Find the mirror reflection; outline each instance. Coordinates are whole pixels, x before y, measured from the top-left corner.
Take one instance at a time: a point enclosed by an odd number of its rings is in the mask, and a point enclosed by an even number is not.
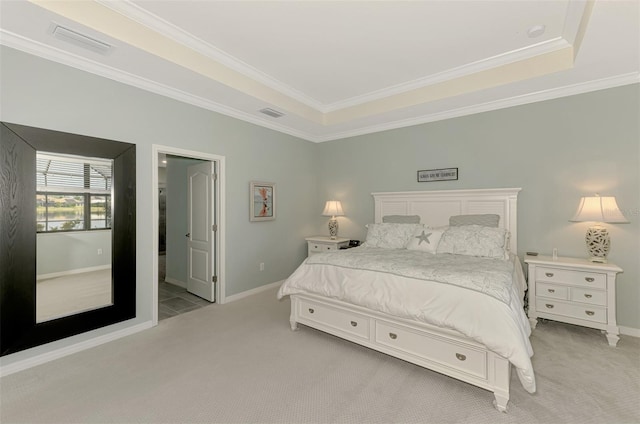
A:
[[[106,306],[113,305],[112,272],[112,242],[111,227],[112,205],[112,176],[113,160],[39,152],[36,155],[36,227],[37,231],[36,284],[36,322],[42,322]]]

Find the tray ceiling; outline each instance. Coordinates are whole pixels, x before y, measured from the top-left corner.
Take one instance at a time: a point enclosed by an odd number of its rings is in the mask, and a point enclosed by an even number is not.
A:
[[[1,44],[311,141],[332,140],[606,88],[640,82],[640,10],[638,1],[483,1],[237,1],[163,0],[65,1],[18,0],[1,2],[0,39]],[[259,112],[266,109],[283,114],[276,117]],[[95,48],[86,45],[97,40]]]

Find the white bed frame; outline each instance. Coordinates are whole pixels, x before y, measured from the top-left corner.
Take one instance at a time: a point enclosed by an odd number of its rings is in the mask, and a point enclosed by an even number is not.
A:
[[[296,330],[298,322],[387,354],[491,391],[495,397],[494,405],[501,413],[506,411],[509,395],[511,365],[508,360],[476,342],[457,332],[406,319],[399,318],[344,302],[311,294],[291,294],[291,310],[290,321],[292,330]],[[505,189],[491,189],[373,193],[375,204],[375,222],[380,223],[385,215],[419,215],[422,223],[434,226],[448,225],[450,216],[466,214],[500,214],[500,225],[511,232],[511,252],[517,253],[517,196],[520,188]]]

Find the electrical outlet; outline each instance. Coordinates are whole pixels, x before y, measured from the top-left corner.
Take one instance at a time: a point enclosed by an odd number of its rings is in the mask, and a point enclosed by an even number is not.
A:
[[[259,265],[259,267],[260,271],[264,271],[264,264],[262,261]]]
[[[103,251],[100,247],[98,250],[97,248],[97,253],[98,255],[102,255],[103,253]]]

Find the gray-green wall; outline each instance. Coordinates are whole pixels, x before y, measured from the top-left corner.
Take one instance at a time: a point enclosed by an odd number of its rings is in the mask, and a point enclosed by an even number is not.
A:
[[[316,144],[177,101],[2,46],[0,50],[0,120],[4,121],[127,142],[136,144],[137,212],[137,271],[130,279],[137,287],[136,319],[1,358],[2,364],[7,365],[96,337],[148,322],[152,319],[153,256],[152,231],[152,191],[152,148],[154,144],[224,156],[226,161],[225,207],[226,219],[226,296],[232,295],[284,279],[307,257],[304,237],[313,232],[314,202],[317,196],[317,161],[314,156]],[[252,179],[277,183],[277,220],[265,222],[249,222],[249,183]],[[265,262],[265,270],[261,272],[258,265]]]
[[[326,233],[327,218],[320,216],[325,199],[342,199],[346,215],[340,218],[340,236],[364,238],[364,225],[373,219],[372,191],[386,191],[497,187],[522,187],[519,206],[519,251],[534,250],[547,253],[557,246],[561,255],[585,256],[583,241],[586,224],[568,223],[580,197],[596,191],[616,196],[632,224],[609,226],[613,240],[611,259],[625,269],[618,283],[619,324],[640,329],[638,240],[639,174],[638,86],[630,86],[327,143],[316,144],[227,117],[4,47],[0,51],[0,120],[127,142],[137,144],[137,270],[131,281],[137,283],[137,315],[136,319],[2,358],[5,365],[151,320],[152,313],[152,251],[152,176],[152,143],[225,156],[226,160],[226,273],[227,297],[286,278],[306,256],[304,236]],[[253,223],[248,220],[249,203],[248,186],[252,179],[277,183],[277,220]],[[460,167],[460,180],[452,182],[415,183],[417,169]],[[260,273],[258,263],[265,262],[265,270]]]
[[[38,276],[86,268],[105,266],[111,266],[111,230],[102,230],[101,231],[48,233],[38,233],[36,239],[36,272]],[[99,248],[102,253],[98,253]]]
[[[366,233],[364,225],[373,221],[373,201],[370,192],[507,187],[521,187],[518,208],[518,249],[520,254],[530,250],[550,255],[554,246],[562,256],[587,257],[584,236],[589,223],[570,223],[581,196],[599,194],[616,196],[619,205],[631,224],[607,224],[612,240],[610,260],[624,269],[617,282],[617,322],[626,327],[640,328],[640,154],[640,85],[636,84],[564,98],[320,144],[318,150],[320,189],[316,209],[320,208],[320,199],[341,199],[346,216],[339,218],[340,236],[363,239]],[[417,183],[416,170],[459,167],[458,181]],[[317,218],[318,226],[325,226],[327,221]]]

